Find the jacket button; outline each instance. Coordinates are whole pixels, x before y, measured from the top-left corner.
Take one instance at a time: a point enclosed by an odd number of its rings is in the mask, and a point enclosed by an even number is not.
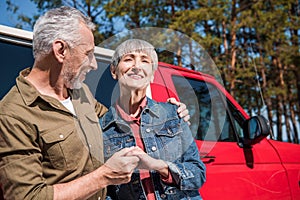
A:
[[[157,150],[158,149],[154,146],[152,146],[151,149],[153,152]]]
[[[60,134],[59,136],[62,140],[64,138],[63,134]]]
[[[151,131],[148,127],[146,130],[147,134],[148,133]]]
[[[161,194],[161,198],[165,199],[166,197],[166,195],[165,194]]]

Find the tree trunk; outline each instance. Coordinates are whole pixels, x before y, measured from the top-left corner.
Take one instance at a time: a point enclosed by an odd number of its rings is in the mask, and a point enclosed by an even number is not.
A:
[[[287,105],[288,107],[287,102],[284,98],[283,103],[283,112],[285,123],[286,129],[286,133],[288,142],[292,143],[290,142],[292,142],[291,129],[290,125],[289,121],[290,123],[290,118],[288,112]]]
[[[272,139],[275,139],[273,133],[274,133],[273,124],[273,112],[272,114],[273,108],[271,98],[267,98],[266,101],[267,110],[268,118],[269,121],[272,134],[271,137],[272,135]]]
[[[291,114],[291,118],[293,130],[294,135],[293,139],[293,143],[299,144],[299,136],[297,126],[297,122],[296,120],[294,107],[293,103],[290,103],[289,105],[289,109]]]
[[[276,114],[277,122],[277,128],[276,126],[277,132],[277,139],[278,141],[282,141],[283,137],[282,139],[282,113],[283,115],[282,108],[282,96],[280,95],[278,95],[276,99],[277,103],[277,110],[276,108],[277,112]]]
[[[231,48],[231,61],[229,73],[230,75],[230,93],[233,97],[234,96],[235,84],[235,74],[236,56],[236,22],[237,18],[236,7],[236,0],[233,0],[231,6],[232,4],[231,13],[231,31],[230,36],[231,34],[231,40],[230,44]]]

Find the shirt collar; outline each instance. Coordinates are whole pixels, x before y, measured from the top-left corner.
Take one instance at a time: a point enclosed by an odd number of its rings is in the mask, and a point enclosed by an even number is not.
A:
[[[147,103],[147,99],[145,96],[141,101],[139,107],[139,114],[135,117],[130,116],[128,113],[126,113],[120,105],[119,101],[116,102],[115,106],[119,116],[123,119],[128,122],[134,122],[138,123],[140,120],[140,115],[143,109],[146,107]]]
[[[59,109],[60,107],[60,103],[57,99],[43,95],[26,79],[26,76],[28,76],[31,70],[30,68],[26,68],[19,73],[19,75],[16,80],[16,84],[22,98],[26,105],[30,105],[32,104],[39,99],[42,99],[47,102],[54,107]],[[71,92],[69,91],[68,91],[69,93]]]
[[[16,84],[23,100],[24,100],[25,104],[28,105],[32,104],[40,95],[40,94],[34,86],[27,80],[26,81],[26,76],[28,76],[31,70],[30,68],[26,68],[19,73],[19,77],[16,80]]]

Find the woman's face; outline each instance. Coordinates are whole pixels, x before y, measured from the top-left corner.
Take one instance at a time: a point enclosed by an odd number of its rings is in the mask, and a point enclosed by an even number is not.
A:
[[[152,65],[152,61],[150,57],[146,54],[142,52],[132,52],[124,55],[123,56],[120,61],[117,67],[116,68],[112,68],[112,72],[113,78],[117,79],[121,88],[125,88],[129,90],[146,90],[147,86],[152,82],[154,73]]]

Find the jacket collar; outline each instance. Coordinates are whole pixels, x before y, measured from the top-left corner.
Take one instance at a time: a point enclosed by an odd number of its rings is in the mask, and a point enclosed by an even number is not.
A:
[[[113,123],[122,124],[124,124],[123,120],[118,116],[116,111],[115,104],[111,106],[110,107],[108,111],[103,117],[101,120],[101,124],[103,129],[105,129]],[[142,113],[144,112],[148,112],[156,117],[159,117],[159,110],[157,102],[147,97],[147,104],[145,108],[143,109]]]

